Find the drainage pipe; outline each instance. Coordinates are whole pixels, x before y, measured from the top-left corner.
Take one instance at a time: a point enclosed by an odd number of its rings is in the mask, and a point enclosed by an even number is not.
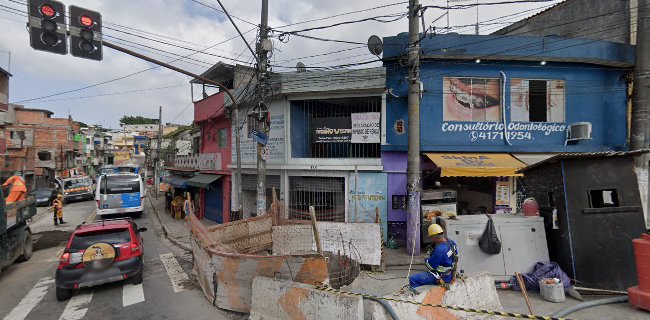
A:
[[[398,316],[388,301],[376,298],[365,294],[366,293],[355,291],[351,291],[351,292],[359,294],[363,294],[363,299],[371,300],[376,302],[382,305],[386,311],[390,316],[393,320],[399,320]]]
[[[580,303],[576,305],[566,308],[555,313],[550,316],[556,318],[563,317],[580,310],[596,306],[618,303],[623,303],[628,301],[628,296],[623,296],[621,297],[616,297],[596,300]]]

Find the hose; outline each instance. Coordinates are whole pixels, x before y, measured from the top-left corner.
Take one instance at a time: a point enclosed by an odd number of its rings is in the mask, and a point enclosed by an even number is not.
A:
[[[369,296],[366,296],[364,293],[355,291],[351,291],[351,292],[359,294],[364,294],[363,299],[374,301],[382,305],[387,313],[388,313],[393,320],[399,320],[398,316],[388,301]]]
[[[550,316],[552,317],[563,317],[580,310],[596,306],[604,305],[608,304],[621,303],[627,302],[629,298],[626,295],[621,297],[616,297],[596,300],[580,303],[576,305],[566,308],[555,313]]]

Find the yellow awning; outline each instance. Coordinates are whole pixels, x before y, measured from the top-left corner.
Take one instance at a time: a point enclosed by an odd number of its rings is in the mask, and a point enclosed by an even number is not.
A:
[[[524,175],[516,172],[527,165],[508,154],[478,154],[458,153],[454,154],[444,153],[429,153],[424,154],[439,167],[441,168],[441,176],[445,177],[460,176],[483,177],[523,176]]]

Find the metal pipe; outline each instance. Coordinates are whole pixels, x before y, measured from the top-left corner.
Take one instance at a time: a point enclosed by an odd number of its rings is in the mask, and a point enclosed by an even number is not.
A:
[[[232,102],[232,106],[235,112],[235,123],[237,123],[238,107],[236,99],[230,90],[220,83],[174,66],[138,53],[103,40],[103,45],[107,47],[130,55],[166,68],[189,76],[202,81],[215,85],[225,92],[230,98]],[[242,194],[241,183],[241,163],[239,126],[236,124],[236,137],[237,167],[237,175],[239,202]]]

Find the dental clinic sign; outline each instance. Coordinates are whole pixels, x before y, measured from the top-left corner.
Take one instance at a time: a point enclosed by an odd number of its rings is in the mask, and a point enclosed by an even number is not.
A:
[[[566,130],[566,125],[559,123],[523,122],[512,122],[507,124],[507,133],[504,130],[504,123],[500,122],[481,122],[457,123],[443,122],[441,128],[443,132],[450,132],[467,133],[469,141],[486,140],[503,140],[506,134],[509,140],[534,140],[536,135],[542,134],[548,136],[555,134],[563,134]]]

